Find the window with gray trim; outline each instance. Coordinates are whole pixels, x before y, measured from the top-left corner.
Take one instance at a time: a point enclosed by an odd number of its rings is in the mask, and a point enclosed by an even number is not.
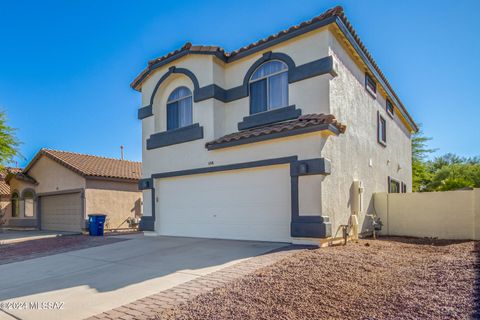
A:
[[[250,96],[250,114],[253,114],[274,109],[288,106],[288,67],[284,62],[277,60],[272,60],[260,65],[252,75],[249,82]]]
[[[19,194],[16,192],[14,192],[11,197],[12,209],[11,213],[12,217],[19,217],[20,215],[20,207]]]
[[[389,187],[388,193],[401,193],[400,182],[396,180],[389,177],[388,181]]]
[[[387,136],[386,122],[385,118],[383,118],[377,111],[377,142],[386,147],[387,139],[386,134]]]
[[[33,217],[34,215],[34,193],[31,191],[26,191],[23,193],[24,207],[24,216],[27,217]]]
[[[386,110],[389,115],[393,118],[394,116],[394,106],[388,98],[386,101]]]
[[[186,87],[178,87],[171,93],[167,101],[167,131],[187,126],[192,124],[193,120],[192,99],[192,92]]]
[[[367,72],[365,75],[365,87],[368,92],[374,97],[376,97],[376,83],[372,76],[370,76]]]

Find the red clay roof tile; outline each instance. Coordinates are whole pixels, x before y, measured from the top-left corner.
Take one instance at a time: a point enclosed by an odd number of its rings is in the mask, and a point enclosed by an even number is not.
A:
[[[307,114],[296,119],[278,123],[276,123],[259,127],[237,132],[223,136],[206,144],[207,148],[214,145],[255,137],[267,135],[287,131],[292,131],[308,127],[320,126],[321,125],[330,124],[337,128],[340,133],[344,133],[346,129],[346,126],[337,121],[333,115],[317,114]]]

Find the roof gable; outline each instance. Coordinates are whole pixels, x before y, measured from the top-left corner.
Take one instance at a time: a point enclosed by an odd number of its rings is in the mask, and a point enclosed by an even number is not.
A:
[[[23,172],[27,174],[29,170],[33,167],[42,156],[44,156],[56,162],[66,168],[86,178],[97,178],[125,180],[135,182],[141,178],[141,162],[135,162],[117,159],[96,156],[76,153],[63,151],[45,149],[41,149],[28,165]]]

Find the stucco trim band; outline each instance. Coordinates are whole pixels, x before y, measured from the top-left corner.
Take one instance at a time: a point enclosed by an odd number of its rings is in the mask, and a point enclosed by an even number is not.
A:
[[[285,53],[277,52],[266,52],[258,60],[253,63],[247,71],[244,78],[243,83],[239,86],[229,89],[225,89],[215,84],[211,84],[203,87],[199,87],[199,82],[195,75],[189,70],[184,68],[170,67],[168,71],[160,78],[155,87],[150,98],[150,104],[146,106],[142,107],[138,110],[138,117],[140,120],[153,115],[153,109],[154,99],[161,84],[172,74],[183,74],[190,78],[194,87],[193,95],[194,103],[213,98],[226,103],[247,97],[249,94],[249,81],[252,74],[261,64],[271,60],[280,60],[286,63],[288,67],[288,82],[292,83],[313,77],[325,74],[337,75],[334,69],[333,57],[329,56],[298,66],[296,66],[292,58]]]
[[[244,117],[242,122],[238,123],[238,130],[243,130],[265,125],[273,123],[282,121],[295,119],[299,117],[302,113],[301,109],[296,109],[295,105],[285,107],[258,113],[252,114],[248,116]]]
[[[197,123],[188,126],[166,131],[153,134],[147,139],[146,146],[147,150],[159,148],[176,144],[187,142],[200,139],[203,139],[203,128]]]

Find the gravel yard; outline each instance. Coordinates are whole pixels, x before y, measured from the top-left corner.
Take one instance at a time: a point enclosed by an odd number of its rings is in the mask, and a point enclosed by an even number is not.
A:
[[[51,255],[64,252],[82,249],[90,247],[100,246],[126,240],[113,237],[91,237],[83,235],[66,235],[57,237],[32,240],[9,244],[4,244],[0,245],[0,265]]]
[[[302,251],[271,266],[259,270],[253,274],[210,292],[199,296],[193,300],[172,310],[159,314],[160,319],[316,319],[464,319],[479,318],[479,259],[480,243],[471,241],[463,242],[402,238],[383,238],[379,240],[362,240],[342,246]]]

